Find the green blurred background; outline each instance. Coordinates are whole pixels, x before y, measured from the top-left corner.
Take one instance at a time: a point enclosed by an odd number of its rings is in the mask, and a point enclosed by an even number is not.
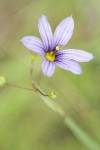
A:
[[[4,75],[8,78],[10,83],[15,83],[27,87],[31,87],[31,84],[29,80],[29,73],[31,56],[30,53],[19,41],[23,36],[30,35],[34,35],[39,36],[37,24],[38,24],[38,18],[43,14],[47,16],[53,30],[54,31],[58,23],[63,19],[68,16],[73,15],[75,22],[75,26],[74,33],[72,38],[65,48],[73,48],[85,50],[90,52],[94,54],[95,58],[91,61],[87,63],[82,63],[81,65],[83,69],[83,74],[79,76],[66,71],[56,67],[55,75],[50,78],[43,76],[41,83],[41,87],[48,92],[52,90],[52,89],[56,90],[59,94],[58,98],[55,101],[61,105],[73,118],[89,135],[99,143],[100,143],[100,1],[98,0],[39,0],[0,0],[0,75]],[[53,112],[45,105],[37,94],[31,92],[13,88],[9,87],[5,87],[0,90],[0,150],[68,150],[88,150],[85,146],[80,143],[67,127],[63,124],[62,120],[58,115]],[[43,59],[41,56],[39,56],[34,64],[34,78],[36,81]]]

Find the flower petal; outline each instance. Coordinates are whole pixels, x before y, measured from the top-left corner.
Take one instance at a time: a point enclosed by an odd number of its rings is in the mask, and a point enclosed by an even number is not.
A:
[[[74,27],[74,21],[72,17],[73,16],[66,18],[57,26],[57,27],[54,34],[54,47],[58,45],[61,46],[67,45],[66,44],[70,39],[73,33]]]
[[[51,76],[53,75],[55,68],[55,63],[53,62],[51,62],[48,60],[46,58],[42,64],[42,70],[45,75],[50,77]]]
[[[59,51],[57,53],[57,58],[59,59],[63,58],[64,59],[71,59],[75,60],[79,62],[87,62],[94,58],[94,57],[91,53],[83,51],[83,50],[69,49],[61,51]]]
[[[45,50],[44,45],[40,39],[34,36],[26,36],[24,37],[19,41],[23,43],[22,44],[30,50],[36,53],[43,55],[45,55]]]
[[[66,60],[63,59],[56,61],[55,64],[64,69],[70,71],[75,74],[81,74],[82,72],[80,65],[75,61],[71,60]]]
[[[52,31],[49,23],[46,17],[47,16],[42,15],[44,16],[40,17],[38,24],[38,26],[39,32],[41,36],[45,46],[46,51],[51,50],[52,50],[52,46],[53,38]]]

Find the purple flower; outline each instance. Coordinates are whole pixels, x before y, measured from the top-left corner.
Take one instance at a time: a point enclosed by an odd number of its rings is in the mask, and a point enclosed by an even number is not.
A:
[[[66,45],[72,36],[74,28],[74,21],[72,17],[73,16],[64,19],[61,22],[57,27],[53,36],[52,31],[50,25],[46,17],[44,15],[39,18],[38,27],[40,35],[41,35],[42,41],[38,38],[34,36],[27,36],[23,37],[20,41],[21,41],[23,45],[33,52],[37,53],[44,56],[45,59],[42,64],[42,69],[43,73],[47,76],[52,76],[54,72],[55,68],[55,66],[58,66],[66,70],[70,71],[75,74],[81,74],[82,72],[81,68],[78,62],[87,62],[94,58],[92,54],[91,53],[80,50],[74,49],[70,49],[62,50],[62,47]]]

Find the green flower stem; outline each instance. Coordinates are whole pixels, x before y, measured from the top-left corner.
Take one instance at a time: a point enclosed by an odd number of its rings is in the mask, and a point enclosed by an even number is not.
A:
[[[84,130],[80,128],[74,120],[70,117],[65,117],[64,120],[65,125],[68,127],[77,138],[79,140],[91,150],[100,150],[100,145],[89,136]]]
[[[91,150],[100,150],[100,145],[97,144],[99,143],[95,143],[97,142],[93,140],[84,130],[80,128],[74,120],[69,116],[67,116],[63,109],[54,101],[50,98],[47,96],[43,96],[46,95],[46,94],[40,89],[41,88],[36,85],[39,90],[42,93],[39,92],[37,90],[37,92],[41,98],[46,104],[49,108],[50,108],[55,112],[57,113],[62,117],[65,124],[71,131],[79,141],[80,141]],[[43,95],[44,94],[40,94],[43,93],[45,94]]]

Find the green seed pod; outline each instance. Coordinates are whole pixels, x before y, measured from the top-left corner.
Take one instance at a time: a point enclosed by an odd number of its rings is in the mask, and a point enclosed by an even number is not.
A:
[[[0,87],[2,87],[6,85],[7,83],[7,78],[3,77],[5,76],[0,76]]]
[[[56,91],[52,90],[49,94],[49,97],[53,99],[55,99],[57,96],[58,95]]]

